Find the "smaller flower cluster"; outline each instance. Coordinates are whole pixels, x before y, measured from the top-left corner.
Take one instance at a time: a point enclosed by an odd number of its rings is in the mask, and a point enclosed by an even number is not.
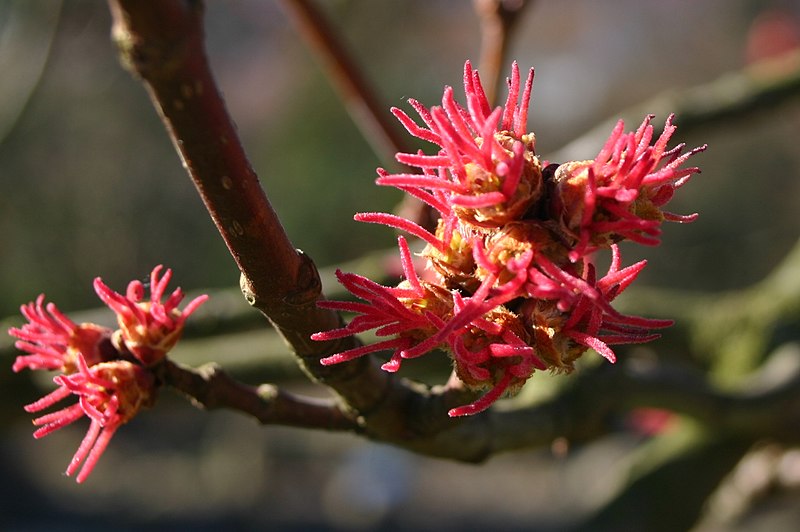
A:
[[[22,327],[9,329],[9,334],[17,338],[15,346],[27,354],[18,356],[12,367],[16,373],[24,369],[59,371],[53,381],[59,386],[55,391],[24,407],[29,413],[40,412],[74,395],[79,399],[76,403],[32,420],[38,428],[33,435],[38,439],[85,416],[91,420],[90,428],[66,470],[68,476],[79,470],[75,480],[82,483],[91,472],[117,429],[131,419],[144,407],[151,406],[155,399],[157,384],[153,370],[180,338],[185,321],[209,296],[198,296],[181,310],[177,307],[185,296],[178,287],[162,303],[172,272],[159,265],[152,270],[150,278],[150,298],[145,300],[145,285],[139,281],[131,281],[125,295],[113,291],[98,278],[93,282],[96,293],[117,315],[119,329],[114,330],[91,323],[77,324],[60,312],[53,302],[45,304],[44,294],[20,308],[27,321]]]
[[[698,168],[682,165],[704,146],[684,153],[684,145],[666,149],[675,127],[670,116],[657,139],[649,115],[633,133],[625,133],[621,120],[595,159],[552,165],[541,161],[535,151],[535,135],[525,131],[534,73],[532,69],[523,85],[517,64],[513,64],[506,105],[491,109],[478,74],[467,61],[464,72],[465,106],[455,101],[453,88],[445,88],[441,106],[427,108],[412,98],[409,102],[423,125],[398,108],[391,111],[411,135],[438,146],[437,153],[398,153],[396,159],[417,172],[391,174],[379,168],[376,184],[396,187],[430,206],[440,217],[433,232],[409,220],[388,213],[359,213],[354,219],[397,228],[425,241],[426,275],[417,275],[406,239],[398,238],[404,280],[396,287],[383,286],[356,274],[338,272],[339,281],[361,302],[324,301],[321,307],[358,314],[346,327],[312,334],[313,340],[328,341],[374,329],[381,341],[325,357],[321,364],[336,364],[385,349],[394,351],[384,370],[397,372],[402,362],[441,348],[451,356],[456,375],[468,388],[486,393],[473,403],[453,409],[450,416],[470,415],[484,410],[502,396],[516,393],[536,370],[573,371],[575,361],[590,347],[613,363],[617,358],[610,345],[651,341],[659,336],[651,330],[668,326],[672,322],[624,315],[612,308],[612,301],[629,286],[645,266],[644,261],[623,268],[617,242],[625,239],[656,246],[662,221],[689,222],[697,215],[677,216],[661,209]],[[608,271],[600,278],[593,263],[593,253],[610,249],[612,257]]]

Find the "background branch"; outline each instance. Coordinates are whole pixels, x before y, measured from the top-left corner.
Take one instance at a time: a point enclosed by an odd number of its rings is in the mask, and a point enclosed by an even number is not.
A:
[[[628,411],[639,406],[663,409],[692,418],[703,426],[720,434],[731,434],[752,441],[769,436],[785,443],[800,443],[800,432],[797,421],[800,417],[800,350],[795,348],[774,354],[773,365],[764,368],[736,391],[725,392],[718,389],[698,371],[673,365],[630,360],[611,366],[606,365],[587,371],[582,375],[569,378],[570,382],[552,400],[493,413],[494,440],[493,451],[497,452],[527,447],[548,445],[560,436],[572,441],[588,441],[608,433]]]
[[[374,89],[370,84],[357,63],[322,12],[312,0],[280,0],[282,5],[308,46],[315,54],[344,103],[351,117],[361,131],[362,135],[385,165],[396,165],[395,153],[409,151],[405,136],[401,136],[387,109],[379,100]]]
[[[62,2],[58,0],[46,6],[46,10],[40,10],[47,14],[43,25],[41,19],[29,20],[24,14],[25,10],[38,11],[41,7],[17,0],[0,6],[0,34],[2,41],[0,48],[0,67],[6,73],[14,58],[24,54],[23,69],[15,69],[14,75],[4,74],[0,92],[0,146],[9,137],[28,108],[33,96],[40,84],[53,50],[52,45],[56,35],[61,15]]]
[[[620,117],[630,126],[638,125],[646,114],[654,114],[661,119],[671,113],[675,114],[680,133],[684,137],[704,128],[719,127],[753,117],[757,113],[776,109],[788,102],[796,99],[800,93],[800,49],[725,74],[708,83],[682,90],[671,90],[658,95],[651,99],[616,113],[613,118],[599,124],[549,156],[552,161],[580,160],[596,153]]]
[[[496,98],[503,79],[501,74],[507,67],[506,62],[513,31],[526,8],[533,4],[533,0],[473,0],[474,8],[479,20],[481,35],[479,68],[488,100],[496,103]]]
[[[619,493],[576,527],[572,532],[588,532],[630,530],[647,530],[653,532],[669,532],[692,529],[705,508],[707,500],[715,491],[719,483],[736,465],[752,446],[752,441],[729,435],[717,435],[697,427],[682,427],[684,430],[647,444],[642,454],[647,456],[648,462],[645,468],[631,467],[627,481]],[[670,493],[680,493],[679,499],[669,496]]]

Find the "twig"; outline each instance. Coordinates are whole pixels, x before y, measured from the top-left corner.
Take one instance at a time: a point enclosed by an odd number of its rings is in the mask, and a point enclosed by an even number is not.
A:
[[[473,0],[474,8],[479,19],[481,33],[480,70],[488,100],[494,103],[501,81],[501,73],[505,67],[505,63],[512,33],[525,8],[532,4],[534,0]]]
[[[680,135],[686,136],[701,128],[710,127],[719,127],[727,123],[749,117],[757,113],[776,108],[800,96],[800,49],[776,58],[763,61],[740,70],[727,73],[711,82],[680,91],[668,91],[642,103],[615,114],[615,118],[604,121],[548,157],[552,161],[580,160],[595,154],[613,128],[618,118],[623,118],[629,124],[637,125],[647,113],[665,117],[670,113],[675,113]]]
[[[715,388],[697,371],[662,364],[642,365],[635,361],[612,366],[605,366],[574,378],[573,382],[552,400],[533,406],[525,406],[502,412],[493,412],[494,439],[492,452],[547,445],[558,437],[581,441],[595,439],[609,431],[614,417],[636,407],[660,408],[690,417],[717,433],[729,434],[754,441],[761,438],[771,438],[794,445],[800,440],[800,354],[777,354],[784,378],[778,380],[770,379],[765,386],[757,374],[752,380],[754,384],[734,392],[724,392]]]
[[[395,164],[394,153],[409,151],[407,145],[384,106],[379,103],[374,91],[343,43],[332,29],[321,10],[317,8],[312,0],[281,0],[282,4],[308,45],[316,54],[326,71],[330,80],[338,91],[352,118],[361,131],[364,138],[372,147],[376,155],[387,165]]]
[[[357,63],[322,12],[312,0],[281,0],[282,4],[307,44],[315,53],[326,72],[328,78],[337,90],[351,117],[374,152],[386,167],[396,167],[395,153],[408,152],[412,149],[404,136],[400,135],[395,122],[389,119],[390,115],[385,107],[379,103],[375,90],[358,67]],[[404,217],[434,231],[436,220],[432,215],[432,208],[410,195],[405,195],[397,209]]]
[[[266,384],[256,387],[245,385],[232,378],[216,364],[208,364],[196,369],[189,368],[167,360],[161,367],[161,379],[167,384],[190,397],[194,403],[206,409],[226,408],[236,410],[251,416],[263,424],[273,424],[338,431],[355,431],[359,428],[356,420],[339,407],[338,403],[332,399],[319,399],[290,394],[276,386]]]

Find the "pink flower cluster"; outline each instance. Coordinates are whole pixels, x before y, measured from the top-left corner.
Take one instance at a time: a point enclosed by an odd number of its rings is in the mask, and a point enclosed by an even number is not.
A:
[[[431,231],[410,220],[386,213],[359,213],[354,219],[397,228],[425,242],[426,275],[417,275],[406,239],[398,237],[404,280],[395,287],[384,286],[356,274],[337,272],[339,282],[361,301],[323,301],[320,306],[357,315],[343,328],[313,334],[313,340],[326,341],[373,330],[382,341],[337,353],[321,360],[323,365],[336,364],[379,351],[394,351],[384,370],[397,372],[402,361],[442,349],[452,358],[455,374],[468,388],[485,393],[473,403],[450,410],[451,417],[482,412],[502,396],[515,394],[536,370],[573,371],[575,361],[590,347],[613,363],[617,359],[611,345],[651,341],[659,336],[650,331],[668,326],[672,322],[620,314],[611,302],[633,282],[645,265],[644,261],[623,268],[617,242],[625,239],[656,246],[662,220],[691,222],[696,215],[680,216],[662,211],[672,194],[700,169],[682,165],[705,146],[684,152],[684,145],[666,149],[674,130],[671,115],[657,139],[649,115],[635,132],[625,133],[621,120],[595,159],[552,165],[541,161],[535,150],[535,135],[525,131],[534,70],[523,83],[515,62],[504,107],[491,108],[478,75],[467,61],[464,71],[465,106],[455,100],[453,88],[445,88],[441,106],[427,108],[414,99],[408,100],[422,124],[395,107],[391,111],[411,135],[438,146],[437,153],[399,153],[396,160],[418,171],[393,175],[379,168],[376,184],[396,187],[430,206],[439,216],[438,225]],[[594,252],[611,250],[611,268],[599,277],[592,260]]]
[[[117,315],[119,326],[117,331],[91,323],[77,324],[60,312],[53,303],[44,304],[44,295],[40,295],[35,301],[20,308],[27,321],[22,327],[9,329],[9,334],[17,338],[15,346],[27,354],[18,356],[13,366],[15,373],[25,369],[59,371],[54,381],[58,386],[57,390],[24,407],[27,412],[40,412],[73,395],[78,397],[77,403],[34,419],[33,424],[39,427],[34,433],[34,438],[40,438],[85,416],[91,420],[90,428],[66,470],[68,476],[80,470],[75,479],[82,483],[92,471],[116,430],[135,416],[141,408],[149,406],[154,402],[158,384],[152,370],[180,338],[185,321],[209,296],[203,295],[195,298],[182,311],[177,308],[185,295],[178,288],[162,303],[162,299],[172,274],[168,268],[161,276],[162,266],[158,265],[151,273],[149,300],[144,300],[144,285],[139,281],[131,281],[124,296],[113,291],[98,278],[93,282],[97,294]]]

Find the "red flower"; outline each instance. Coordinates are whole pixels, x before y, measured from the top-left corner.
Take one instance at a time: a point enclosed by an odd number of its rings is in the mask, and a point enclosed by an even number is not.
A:
[[[73,373],[77,368],[77,356],[82,355],[90,366],[109,359],[112,355],[109,342],[113,332],[107,328],[91,323],[76,324],[57,309],[53,303],[44,304],[43,293],[34,301],[20,307],[21,312],[28,322],[21,327],[8,329],[9,334],[19,338],[14,347],[31,354],[18,356],[12,368],[16,373],[25,368],[36,370],[59,370],[65,373]]]
[[[98,277],[94,282],[94,288],[99,297],[117,314],[119,329],[116,340],[119,348],[125,348],[147,367],[160,361],[181,337],[185,320],[203,303],[209,298],[206,294],[193,299],[182,311],[177,308],[185,296],[180,288],[175,289],[165,302],[161,302],[172,274],[168,268],[159,279],[162,266],[158,265],[151,271],[149,300],[144,300],[144,284],[136,279],[130,283],[124,296],[112,290]]]
[[[91,419],[90,428],[67,469],[69,476],[80,469],[76,480],[81,483],[89,475],[117,429],[136,415],[140,409],[153,403],[156,391],[156,379],[149,367],[160,360],[179,338],[186,318],[208,298],[204,295],[196,298],[181,311],[177,307],[184,296],[178,288],[162,303],[160,303],[172,273],[168,270],[159,278],[162,267],[158,265],[151,273],[151,301],[142,301],[145,287],[138,281],[131,282],[126,296],[121,296],[105,286],[99,278],[94,281],[97,294],[117,313],[121,329],[116,331],[91,323],[76,324],[58,310],[53,303],[44,304],[44,296],[40,295],[35,301],[21,307],[21,312],[28,322],[21,327],[8,329],[9,334],[18,338],[15,347],[30,354],[18,356],[13,366],[14,372],[24,369],[62,371],[53,380],[60,388],[24,408],[29,412],[40,412],[73,394],[78,396],[77,403],[33,420],[38,427],[33,437],[40,438],[85,416]]]
[[[529,298],[521,306],[519,312],[531,331],[540,356],[547,362],[548,367],[555,371],[572,371],[574,361],[590,347],[612,363],[616,361],[616,355],[609,345],[647,342],[660,337],[649,330],[667,327],[673,323],[669,320],[660,320],[624,315],[612,308],[611,302],[631,284],[646,265],[645,260],[620,270],[621,258],[617,245],[612,245],[612,261],[606,276],[596,280],[594,265],[586,260],[583,264],[584,276],[575,276],[552,265],[540,262],[547,274],[537,280],[551,297]]]
[[[337,271],[336,275],[341,284],[364,302],[323,301],[318,305],[323,308],[360,314],[343,328],[316,333],[311,338],[318,341],[326,341],[357,334],[375,328],[377,336],[397,336],[392,339],[348,350],[323,359],[321,364],[328,365],[343,362],[371,353],[387,349],[394,349],[395,356],[382,367],[388,371],[396,371],[399,367],[402,355],[406,350],[433,336],[452,315],[453,304],[449,292],[437,286],[422,282],[416,275],[407,243],[403,237],[398,237],[398,243],[401,254],[401,262],[406,280],[395,288],[386,287],[359,275]],[[426,351],[436,347],[435,343],[428,347]]]
[[[530,337],[521,319],[502,305],[487,312],[481,317],[473,320],[461,332],[450,336],[449,343],[452,353],[456,375],[469,387],[476,390],[489,389],[486,393],[473,403],[449,410],[450,417],[476,414],[486,409],[503,395],[516,393],[535,371],[547,369],[547,364],[537,355],[537,349],[530,345]]]
[[[660,210],[672,197],[675,191],[686,183],[693,174],[701,172],[698,167],[680,168],[692,154],[705,150],[706,146],[700,146],[683,154],[683,143],[667,151],[667,143],[676,129],[672,122],[674,115],[668,117],[662,135],[651,145],[654,130],[650,122],[654,115],[648,115],[635,132],[623,134],[624,123],[620,120],[602,149],[594,160],[570,162],[559,166],[554,177],[555,188],[552,210],[564,233],[576,241],[569,257],[575,261],[597,249],[608,248],[610,244],[623,239],[629,239],[642,244],[657,245],[662,221],[690,222],[697,218],[696,214],[681,216]]]
[[[369,346],[358,347],[322,359],[323,364],[339,363],[385,349],[393,349],[391,360],[382,367],[395,372],[403,359],[416,358],[439,348],[447,351],[453,361],[455,374],[466,387],[485,394],[473,403],[450,410],[451,417],[482,412],[502,396],[515,394],[537,369],[571,372],[578,357],[591,348],[613,363],[617,359],[611,345],[651,341],[659,336],[650,330],[668,326],[672,322],[624,315],[612,308],[612,301],[637,277],[645,261],[623,268],[616,242],[623,239],[655,245],[662,220],[691,221],[696,216],[676,216],[660,209],[698,168],[680,168],[689,157],[705,147],[682,153],[683,145],[667,150],[667,144],[675,129],[670,116],[661,136],[651,145],[653,130],[648,116],[636,132],[624,135],[621,121],[595,160],[560,164],[551,179],[543,175],[535,147],[534,135],[525,131],[533,74],[531,70],[521,94],[519,69],[514,63],[505,106],[491,110],[478,75],[466,62],[464,76],[466,106],[456,103],[451,87],[445,89],[441,107],[426,108],[415,100],[408,100],[424,124],[420,125],[398,108],[391,111],[412,135],[440,147],[435,155],[399,153],[399,162],[421,169],[421,173],[390,174],[379,168],[376,184],[393,186],[427,203],[441,215],[434,233],[400,216],[383,213],[357,213],[356,220],[382,224],[408,232],[428,244],[421,253],[435,276],[422,283],[413,267],[407,243],[399,239],[405,280],[392,289],[358,275],[337,273],[340,282],[362,302],[322,302],[324,308],[358,313],[348,326],[312,335],[314,340],[330,340],[374,329],[379,337],[391,337]],[[611,248],[612,260],[608,273],[598,280],[589,253]]]
[[[83,355],[77,354],[77,372],[70,375],[60,375],[53,378],[59,388],[35,402],[24,407],[27,412],[39,412],[59,402],[72,394],[77,395],[79,399],[76,404],[34,419],[33,423],[40,427],[34,433],[35,438],[41,438],[85,416],[91,419],[91,426],[66,470],[66,475],[71,475],[81,468],[76,478],[79,483],[84,481],[91,472],[117,429],[136,415],[141,408],[153,404],[155,389],[155,379],[149,371],[133,363],[121,360],[99,363],[89,368]]]
[[[433,206],[448,217],[451,212],[461,219],[477,226],[495,226],[521,217],[542,194],[543,188],[540,162],[535,154],[535,136],[526,132],[528,109],[533,77],[532,69],[520,96],[520,75],[517,63],[513,64],[506,105],[492,110],[484,92],[479,75],[467,61],[464,72],[464,85],[467,103],[464,108],[455,101],[452,88],[445,89],[441,107],[427,109],[414,99],[409,100],[426,127],[419,126],[402,110],[393,107],[392,112],[412,135],[440,146],[441,150],[435,155],[398,153],[398,162],[423,169],[423,174],[409,174],[381,175],[376,183],[401,188],[431,203],[426,197],[437,200]]]

